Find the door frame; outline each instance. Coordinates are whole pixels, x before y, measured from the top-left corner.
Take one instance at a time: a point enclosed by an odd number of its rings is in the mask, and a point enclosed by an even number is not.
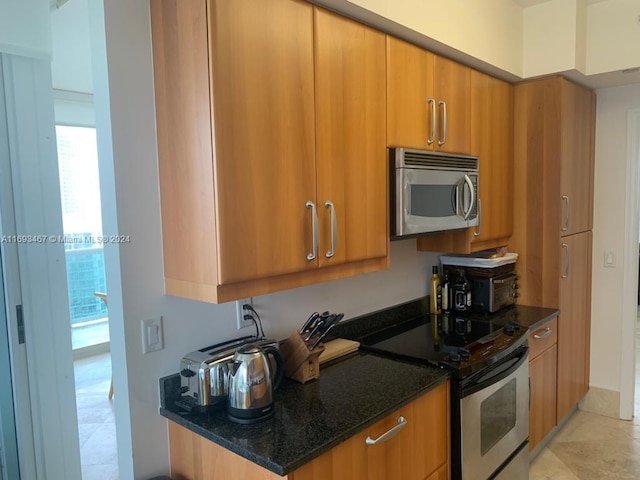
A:
[[[25,421],[17,427],[19,432],[32,431],[31,445],[19,439],[19,450],[24,446],[33,453],[31,458],[21,458],[21,467],[30,465],[33,472],[22,471],[22,479],[57,478],[80,480],[81,476],[74,380],[64,246],[52,239],[63,234],[56,151],[52,80],[49,60],[2,54],[3,100],[7,124],[9,152],[7,175],[2,176],[2,221],[5,234],[43,236],[42,240],[3,244],[3,250],[16,253],[4,258],[8,293],[7,307],[10,317],[15,311],[16,305],[22,305],[24,318],[26,363],[29,367],[27,385],[15,390],[17,421]],[[12,345],[17,342],[17,331],[12,333]],[[15,365],[18,352],[12,352],[12,360]],[[14,330],[16,322],[10,318],[9,325]],[[19,379],[14,371],[14,381]]]
[[[640,164],[640,109],[633,109],[628,112],[627,133],[627,150],[625,220],[623,278],[624,289],[623,294],[621,338],[620,402],[619,406],[620,418],[628,420],[632,419],[634,415],[635,395],[635,343],[637,314],[639,250],[639,220],[640,210],[639,206],[640,194],[639,176]]]

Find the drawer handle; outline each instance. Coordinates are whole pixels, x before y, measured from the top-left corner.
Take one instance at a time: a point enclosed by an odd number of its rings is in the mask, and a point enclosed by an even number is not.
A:
[[[397,425],[393,427],[389,430],[377,438],[373,439],[369,436],[366,437],[365,444],[370,446],[382,443],[392,438],[398,434],[408,423],[406,419],[402,416],[400,416],[397,421]]]
[[[544,331],[543,333],[537,334],[534,335],[534,339],[538,340],[539,339],[543,339],[548,337],[552,333],[552,329],[549,327],[547,327]]]

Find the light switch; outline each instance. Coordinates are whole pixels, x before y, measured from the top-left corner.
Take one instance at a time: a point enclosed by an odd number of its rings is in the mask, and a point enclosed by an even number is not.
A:
[[[605,250],[604,261],[604,266],[607,267],[611,268],[615,268],[616,264],[616,258],[615,251],[611,250]]]
[[[158,317],[141,321],[142,347],[143,355],[151,352],[160,350],[164,348],[163,340],[162,317]]]

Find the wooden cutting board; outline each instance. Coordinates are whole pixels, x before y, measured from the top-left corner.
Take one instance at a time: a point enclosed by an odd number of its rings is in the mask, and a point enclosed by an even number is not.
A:
[[[321,364],[358,350],[359,346],[359,342],[340,338],[324,343],[325,349],[319,357],[319,362]]]

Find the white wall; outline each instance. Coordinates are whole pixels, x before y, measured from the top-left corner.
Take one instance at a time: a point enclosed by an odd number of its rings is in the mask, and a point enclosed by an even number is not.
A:
[[[352,4],[357,5],[439,42],[508,72],[518,76],[522,76],[522,8],[511,0],[497,0],[480,2],[464,0],[406,0],[400,1],[378,0],[348,0]],[[333,0],[334,4],[347,3],[346,0]]]
[[[162,251],[149,16],[147,0],[108,0],[105,4],[107,58],[109,69],[113,174],[116,190],[104,192],[109,197],[113,192],[115,205],[104,208],[105,233],[117,232],[131,236],[132,242],[121,246],[116,253],[112,244],[105,249],[110,317],[114,323],[122,322],[124,339],[111,337],[116,372],[126,362],[126,371],[117,378],[126,378],[127,385],[115,384],[116,401],[129,399],[130,417],[119,421],[118,442],[130,423],[135,478],[143,478],[168,472],[166,421],[159,414],[158,378],[177,371],[181,357],[190,351],[237,335],[234,304],[212,305],[163,295]],[[438,260],[435,255],[415,252],[415,239],[391,244],[392,266],[391,270],[255,298],[255,306],[262,316],[267,335],[278,338],[285,337],[315,310],[343,311],[347,318],[426,295],[429,269]],[[166,349],[145,356],[141,355],[140,320],[163,315]],[[101,94],[96,83],[96,111],[99,115]],[[112,268],[120,263],[121,279],[114,278]],[[110,174],[101,166],[102,181]],[[122,297],[117,291],[121,281]]]
[[[588,7],[587,22],[587,65],[589,74],[595,74],[625,69],[640,66],[640,5],[638,0],[610,0],[596,3]]]
[[[620,393],[622,322],[623,265],[630,260],[623,257],[625,224],[625,189],[620,187],[626,185],[627,139],[628,110],[640,108],[640,83],[628,86],[597,90],[597,113],[593,245],[593,276],[591,350],[591,386]],[[603,267],[605,249],[614,250],[617,254],[616,268]]]
[[[53,55],[52,64],[52,76],[54,88],[76,92],[93,93],[91,69],[91,54],[89,24],[88,0],[70,0],[59,9],[55,10],[51,13],[51,26]]]
[[[526,8],[523,12],[523,78],[531,77],[568,70],[576,68],[577,28],[578,0],[555,0]]]
[[[49,7],[49,2],[45,0],[0,0],[0,52],[36,58],[47,58],[51,56],[51,33]]]

